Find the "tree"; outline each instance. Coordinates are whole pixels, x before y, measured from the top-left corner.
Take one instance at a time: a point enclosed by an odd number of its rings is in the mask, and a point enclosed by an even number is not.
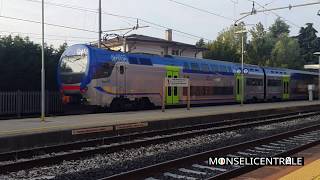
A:
[[[274,44],[272,39],[268,36],[267,35],[267,31],[266,31],[261,23],[258,23],[256,26],[249,31],[252,37],[250,42],[249,40],[249,42],[247,51],[248,57],[248,58],[247,62],[251,64],[262,65],[260,66],[265,66],[270,59],[271,57],[271,52],[273,48]]]
[[[10,36],[0,37],[0,83],[0,90],[5,91],[14,91],[18,90],[27,91],[37,91],[41,89],[41,46],[30,41],[28,37],[24,38],[17,36],[14,37]],[[57,50],[51,46],[45,46],[45,57],[46,79],[46,89],[54,91],[57,90],[57,68],[59,60],[64,48],[66,47],[66,44]]]
[[[316,34],[318,31],[314,28],[312,23],[308,23],[307,22],[306,27],[301,27],[301,28],[297,37],[298,41],[300,45],[301,50],[301,54],[306,64],[309,64],[318,63],[317,61],[317,57],[313,55],[313,53],[320,50],[320,41]]]
[[[234,62],[238,62],[240,61],[241,53],[241,44],[242,46],[241,38],[242,34],[237,34],[234,32],[245,29],[244,28],[244,23],[239,23],[239,25],[237,26],[232,26],[220,32],[216,40],[207,44],[208,51],[204,53],[204,57],[210,59],[216,59]],[[244,40],[246,43],[247,36],[248,35],[244,34]]]
[[[196,41],[196,45],[195,43],[196,47],[201,48],[205,47],[206,44],[205,43],[203,38],[201,38],[197,43]]]
[[[269,29],[269,32],[272,38],[276,39],[279,38],[284,34],[289,34],[290,32],[289,28],[290,26],[284,21],[279,18],[277,18],[274,23],[274,25],[273,23]]]
[[[300,49],[298,41],[295,39],[290,37],[286,34],[285,34],[281,36],[279,40],[275,45],[274,49],[272,51],[272,57],[270,61],[268,63],[269,66],[286,68],[301,69],[303,65],[303,61],[300,55]]]

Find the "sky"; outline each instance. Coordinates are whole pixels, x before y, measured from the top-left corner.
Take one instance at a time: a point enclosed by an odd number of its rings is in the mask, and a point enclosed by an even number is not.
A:
[[[234,20],[238,19],[243,16],[239,13],[251,11],[253,5],[251,0],[102,0],[102,30],[105,31],[123,28],[132,28],[136,23],[136,17],[146,21],[139,20],[139,26],[150,26],[129,32],[130,33],[147,35],[162,38],[164,38],[166,28],[173,28],[173,40],[181,42],[193,44],[202,37],[207,41],[215,39],[222,30],[234,24]],[[69,45],[80,43],[87,43],[97,40],[98,36],[98,15],[96,11],[98,8],[98,0],[45,0],[45,22],[52,24],[76,28],[78,30],[46,25],[45,30],[45,40],[47,44],[51,44],[56,47],[66,41]],[[41,21],[41,0],[0,0],[0,36],[10,34],[14,35],[29,36],[32,41],[41,42],[41,24],[21,21],[5,18],[5,17],[36,21]],[[242,20],[247,24],[247,29],[252,28],[252,25],[261,22],[265,27],[269,27],[274,21],[279,16],[290,25],[290,35],[297,35],[301,26],[311,22],[317,30],[320,30],[320,18],[317,14],[320,9],[320,4],[315,5],[295,8],[290,10],[286,9],[252,15]],[[315,2],[320,2],[320,0],[257,0],[255,4],[255,9],[261,9],[260,5],[266,5],[265,8],[271,8]],[[200,11],[183,5],[177,3],[182,3],[202,9],[209,12]],[[128,31],[122,31],[108,32],[122,35]],[[109,15],[112,14],[131,17],[129,18],[122,18]],[[71,8],[60,7],[62,6],[73,7]],[[145,22],[147,21],[155,24],[150,24]]]

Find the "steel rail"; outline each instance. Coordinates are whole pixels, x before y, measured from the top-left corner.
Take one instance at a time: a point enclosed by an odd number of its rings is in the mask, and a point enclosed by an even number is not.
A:
[[[43,157],[21,161],[17,161],[5,164],[0,164],[0,173],[12,172],[35,167],[55,164],[67,160],[73,160],[92,156],[96,154],[106,153],[110,153],[122,150],[122,149],[135,148],[137,147],[168,142],[174,140],[184,139],[207,134],[213,134],[245,128],[262,125],[287,121],[294,119],[307,117],[319,114],[318,112],[310,112],[308,113],[295,115],[291,115],[283,117],[277,117],[275,118],[271,115],[263,117],[259,117],[264,120],[257,120],[257,118],[253,118],[239,119],[219,122],[217,123],[210,123],[192,126],[177,128],[166,130],[162,130],[142,133],[138,133],[115,137],[106,138],[102,139],[79,143],[75,143],[58,146],[47,147],[30,150],[0,154],[0,158],[2,161],[7,160],[13,160],[22,158],[31,157],[34,152],[44,152],[44,154],[48,154],[53,153],[53,150],[57,151],[62,149],[62,147],[66,150],[74,150],[74,147],[84,147],[81,145],[92,145],[90,146],[104,145],[100,147],[89,149],[73,151],[62,153],[53,156]],[[142,139],[145,137],[159,136],[160,135],[168,135],[160,137]],[[123,143],[118,143],[121,139]],[[115,142],[118,144],[110,144]],[[278,114],[273,116],[279,116]],[[105,145],[105,144],[109,143],[109,145]],[[196,131],[191,131],[196,129]]]
[[[310,126],[287,132],[281,133],[274,135],[258,139],[236,144],[195,154],[160,163],[122,173],[99,179],[100,180],[115,180],[128,179],[133,180],[146,178],[150,177],[169,171],[178,167],[191,165],[197,162],[206,160],[213,155],[216,157],[222,157],[227,154],[239,151],[240,150],[272,142],[311,131],[320,129],[320,124]],[[214,176],[207,179],[227,179],[232,178],[259,167],[249,166],[251,167],[246,167],[241,168]],[[283,155],[288,155],[297,152],[315,145],[320,143],[320,140],[319,140],[312,143],[301,146],[282,153],[276,154],[280,156]]]

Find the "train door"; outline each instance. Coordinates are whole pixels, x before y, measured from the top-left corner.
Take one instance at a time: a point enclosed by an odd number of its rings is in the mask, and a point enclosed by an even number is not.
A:
[[[116,66],[117,73],[116,74],[116,92],[118,96],[124,96],[126,93],[126,64],[124,63],[117,63]]]
[[[176,87],[167,87],[166,92],[166,104],[175,104],[179,103],[178,88]],[[169,78],[178,78],[179,76],[179,68],[171,66],[168,66],[167,68],[166,77]]]
[[[283,81],[282,85],[283,83],[283,99],[285,100],[289,99],[289,87],[290,77],[288,76],[284,76],[286,77],[283,77],[282,83]]]
[[[235,85],[236,89],[235,95],[236,93],[236,100],[237,102],[241,102],[242,97],[243,99],[242,94],[242,77],[240,73],[237,73],[236,76],[236,81]]]

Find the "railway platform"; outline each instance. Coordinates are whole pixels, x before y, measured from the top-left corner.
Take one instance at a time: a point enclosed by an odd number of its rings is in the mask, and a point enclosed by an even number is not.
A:
[[[185,108],[167,109],[164,113],[160,110],[135,111],[116,113],[106,113],[64,116],[47,117],[45,122],[41,122],[39,118],[13,119],[0,121],[0,152],[4,152],[40,146],[45,146],[94,138],[118,135],[124,133],[135,132],[145,130],[155,130],[183,126],[201,123],[206,123],[218,120],[233,119],[237,118],[250,117],[269,114],[284,113],[301,111],[302,112],[316,110],[320,110],[320,101],[289,101],[287,102],[248,104],[241,106],[239,104],[201,107],[193,107],[189,111]]]
[[[318,146],[315,146],[295,154],[291,156],[294,157],[304,157],[305,166],[275,166],[263,167],[233,179],[234,180],[254,179],[255,180],[272,180],[276,179],[281,180],[319,180],[320,178],[320,145],[316,145]]]

